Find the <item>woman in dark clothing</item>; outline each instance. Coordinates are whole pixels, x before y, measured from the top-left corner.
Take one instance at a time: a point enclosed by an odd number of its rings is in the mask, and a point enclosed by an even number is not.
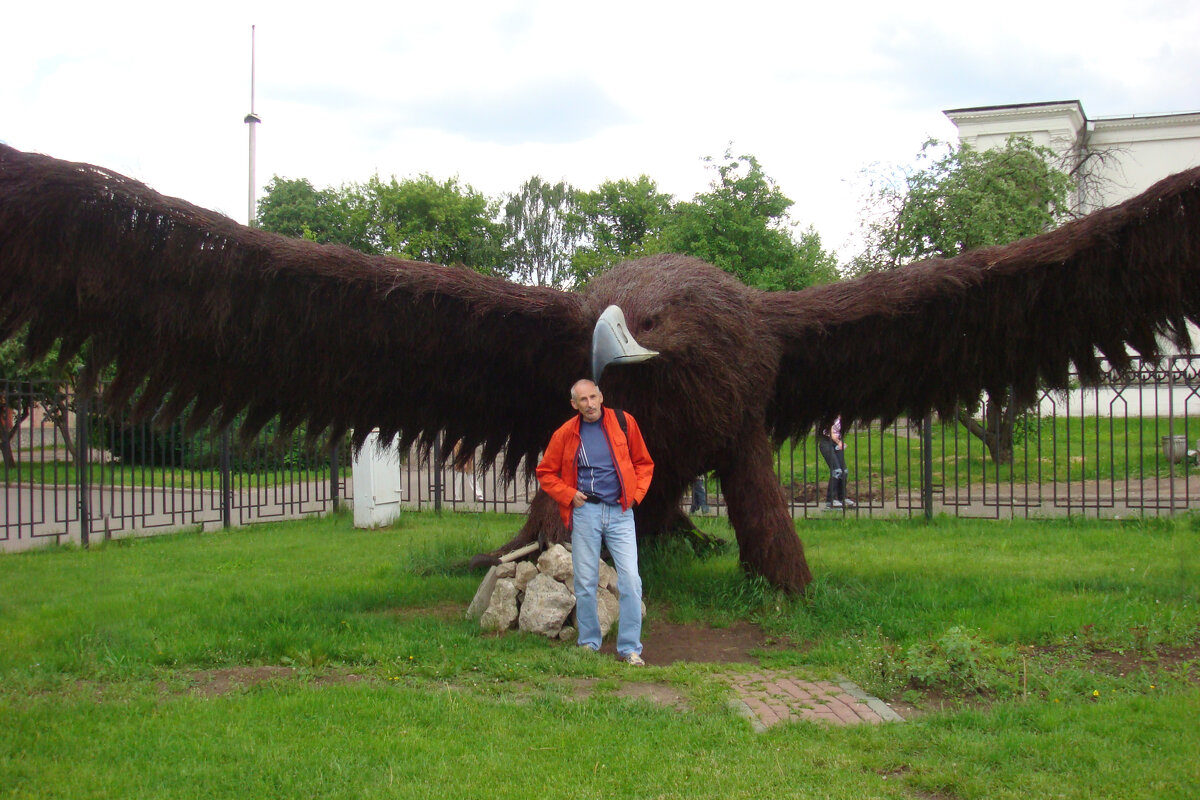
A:
[[[830,477],[827,490],[826,509],[851,508],[856,506],[855,502],[846,498],[846,492],[848,473],[844,456],[844,443],[842,439],[841,420],[838,416],[830,426],[818,433],[818,443],[819,449],[830,470]]]

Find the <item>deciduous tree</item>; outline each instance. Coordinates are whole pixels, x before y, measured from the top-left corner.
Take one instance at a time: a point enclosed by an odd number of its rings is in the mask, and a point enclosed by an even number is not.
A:
[[[533,176],[523,184],[518,192],[509,196],[504,208],[504,221],[510,253],[508,276],[516,281],[533,285],[566,288],[575,284],[575,278],[571,269],[571,258],[580,235],[578,225],[571,222],[575,215],[575,189],[564,182],[549,184],[538,176]]]
[[[383,180],[376,174],[365,183],[318,190],[306,179],[289,180],[275,177],[267,184],[265,197],[259,202],[258,221],[262,229],[324,243],[340,243],[371,254],[387,254],[445,264],[460,264],[488,273],[503,260],[503,228],[497,221],[499,204],[467,185],[461,185],[455,177],[442,182],[424,174],[416,178]]]
[[[0,453],[7,468],[15,468],[16,460],[12,447],[18,436],[22,426],[31,416],[36,406],[41,406],[47,417],[56,428],[70,458],[75,459],[75,450],[69,423],[69,414],[73,409],[74,392],[65,392],[64,387],[73,387],[83,364],[79,355],[64,362],[60,361],[57,344],[44,356],[31,361],[26,358],[25,330],[0,345]]]
[[[353,205],[358,196],[352,187],[317,189],[306,179],[288,179],[275,176],[265,186],[264,195],[258,202],[257,225],[264,230],[323,243],[338,243],[369,252],[375,252],[366,239],[366,220],[364,214],[355,214]]]
[[[655,181],[643,174],[635,180],[623,179],[603,182],[596,190],[576,192],[575,214],[572,220],[580,233],[581,243],[572,256],[572,268],[577,283],[581,284],[621,261],[647,254],[647,243],[657,240],[672,206],[672,195],[659,191]]]
[[[1001,148],[979,151],[967,145],[957,146],[930,139],[923,145],[914,168],[890,174],[883,173],[873,176],[866,227],[866,250],[853,261],[854,270],[859,273],[898,268],[930,257],[952,257],[970,249],[1003,244],[1047,231],[1068,215],[1071,177],[1056,167],[1055,152],[1024,137],[1013,137]],[[986,444],[994,462],[1011,462],[1013,457],[1013,433],[1019,409],[1010,397],[987,397],[983,404],[984,425],[965,409],[959,409],[959,421]]]
[[[394,177],[385,182],[375,175],[360,190],[359,212],[368,218],[369,238],[380,252],[440,264],[460,264],[489,274],[501,260],[503,228],[496,220],[498,212],[497,203],[467,184],[462,186],[455,177],[441,182],[423,173],[418,178],[399,181]]]
[[[715,163],[711,157],[704,159],[717,173],[708,192],[697,195],[692,201],[676,204],[665,222],[657,250],[696,256],[734,274],[746,284],[769,290],[795,290],[836,279],[836,259],[821,248],[819,235],[810,228],[796,241],[791,234],[796,224],[786,214],[794,202],[781,192],[752,154],[734,158],[727,149],[722,163]]]

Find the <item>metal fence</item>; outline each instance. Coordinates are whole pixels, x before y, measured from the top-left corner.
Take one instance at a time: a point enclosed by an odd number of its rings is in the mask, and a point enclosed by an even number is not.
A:
[[[1132,369],[1119,372],[1106,367],[1099,386],[1062,393],[1043,392],[1014,422],[1012,463],[996,464],[982,442],[956,421],[901,420],[889,426],[861,425],[847,435],[847,460],[851,475],[848,495],[859,505],[842,513],[926,515],[941,513],[980,519],[1067,516],[1115,518],[1164,515],[1200,506],[1200,356],[1185,353],[1156,362],[1137,361]],[[820,460],[809,457],[782,463],[779,470],[796,516],[825,513],[821,483],[829,477]],[[986,429],[986,419],[975,419]]]
[[[951,515],[987,519],[1054,516],[1125,517],[1165,515],[1200,506],[1200,356],[1189,354],[1137,365],[1126,373],[1108,372],[1099,388],[1045,395],[1015,420],[1012,463],[995,464],[983,443],[956,421],[902,419],[890,425],[861,425],[845,432],[849,497],[858,504],[831,513],[862,515]],[[178,425],[165,430],[127,424],[68,396],[60,386],[0,382],[0,431],[4,438],[4,513],[0,523],[0,550],[20,550],[42,543],[80,542],[193,527],[208,529],[327,512],[354,498],[348,447],[337,448],[332,456],[306,445],[299,434],[279,443],[270,425],[256,442],[244,445],[205,430],[188,437]],[[537,488],[533,481],[504,484],[497,468],[463,474],[441,466],[439,447],[431,454],[409,453],[395,465],[403,508],[524,513]],[[794,517],[829,516],[824,500],[829,472],[812,438],[784,444],[775,464]],[[725,505],[716,476],[707,477],[709,514],[724,515]],[[87,469],[77,468],[75,453],[86,453]]]
[[[0,435],[4,436],[1,475],[5,492],[4,513],[0,523],[0,550],[19,550],[45,543],[75,542],[85,546],[98,538],[148,534],[191,527],[216,528],[321,513],[337,506],[346,488],[344,456],[336,450],[332,458],[294,437],[281,448],[268,433],[246,445],[206,430],[187,436],[178,424],[161,431],[151,424],[133,425],[107,415],[100,402],[76,399],[58,384],[0,382]]]

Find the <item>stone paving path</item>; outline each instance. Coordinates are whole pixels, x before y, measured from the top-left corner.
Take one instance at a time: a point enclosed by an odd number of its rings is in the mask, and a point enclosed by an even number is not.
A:
[[[752,672],[733,674],[729,677],[738,698],[733,703],[737,711],[749,719],[755,730],[761,731],[781,722],[808,720],[840,725],[867,723],[878,724],[887,721],[904,721],[900,715],[880,699],[869,696],[851,682],[810,681],[782,671],[761,670]]]

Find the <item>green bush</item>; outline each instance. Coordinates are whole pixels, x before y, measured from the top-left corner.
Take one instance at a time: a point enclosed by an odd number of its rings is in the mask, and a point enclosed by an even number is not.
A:
[[[1005,672],[1012,655],[1008,649],[989,644],[980,636],[979,632],[958,626],[953,626],[934,642],[919,643],[910,647],[905,655],[905,664],[911,682],[916,688],[982,691],[995,684],[997,674]]]

